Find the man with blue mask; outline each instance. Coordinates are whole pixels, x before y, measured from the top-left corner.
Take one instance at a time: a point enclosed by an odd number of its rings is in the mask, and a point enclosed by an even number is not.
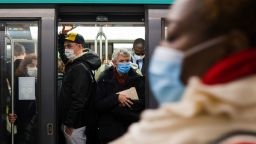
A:
[[[149,72],[149,76],[151,88],[158,100],[162,104],[157,110],[148,110],[144,112],[139,123],[135,124],[129,128],[129,132],[110,144],[213,144],[256,143],[255,137],[251,140],[249,133],[256,133],[256,68],[256,1],[250,0],[177,0],[172,6],[168,16],[169,23],[168,27],[167,40],[161,43],[155,50],[150,65]],[[238,138],[239,134],[245,135],[245,139]],[[234,141],[231,141],[230,136]]]
[[[99,124],[99,131],[100,135],[101,143],[105,144],[112,140],[113,140],[125,133],[130,124],[134,122],[138,121],[140,113],[144,109],[145,105],[144,96],[144,78],[135,71],[131,66],[131,61],[130,63],[131,55],[127,50],[123,49],[119,49],[114,52],[112,58],[113,65],[105,70],[101,75],[98,81],[98,85],[96,103],[96,107],[100,113]],[[132,98],[133,94],[128,93],[124,93],[124,91],[132,89],[130,88],[135,88],[133,92],[136,91],[138,98],[136,99]]]

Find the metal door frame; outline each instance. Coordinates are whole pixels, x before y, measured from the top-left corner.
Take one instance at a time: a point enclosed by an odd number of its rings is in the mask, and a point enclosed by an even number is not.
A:
[[[150,6],[146,7],[145,14],[146,23],[145,21],[146,27],[146,46],[148,49],[146,52],[147,57],[145,57],[146,59],[146,67],[148,70],[148,67],[150,60],[152,56],[153,50],[154,52],[155,47],[159,45],[161,40],[162,40],[162,29],[163,31],[162,19],[167,17],[169,9],[169,6],[165,6]],[[145,95],[149,96],[147,97],[146,98],[146,104],[147,108],[156,108],[158,105],[151,91],[150,90],[149,85],[148,74],[146,74],[146,88]]]
[[[22,8],[13,8],[9,9],[5,8],[0,10],[0,19],[8,21],[8,20],[12,21],[17,20],[36,20],[39,22],[38,29],[39,34],[38,37],[38,46],[39,68],[40,72],[38,76],[39,82],[39,93],[40,97],[39,114],[39,140],[38,140],[40,144],[55,144],[56,142],[55,134],[56,130],[55,129],[53,135],[48,135],[47,130],[47,124],[53,124],[54,128],[56,122],[55,117],[56,111],[55,106],[56,84],[56,54],[57,56],[56,49],[56,32],[57,34],[56,25],[56,11],[54,8],[28,9]]]

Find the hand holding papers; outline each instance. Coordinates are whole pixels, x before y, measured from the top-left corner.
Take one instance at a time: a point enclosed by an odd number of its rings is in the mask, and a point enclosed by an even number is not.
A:
[[[129,98],[133,100],[139,100],[139,98],[136,90],[135,87],[132,87],[128,89],[123,91],[118,92],[117,94],[123,94],[127,96]]]

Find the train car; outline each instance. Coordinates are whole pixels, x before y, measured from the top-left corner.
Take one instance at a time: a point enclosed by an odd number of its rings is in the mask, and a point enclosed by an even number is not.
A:
[[[86,47],[90,48],[98,53],[102,61],[110,59],[112,54],[115,49],[124,48],[131,50],[133,41],[137,38],[143,38],[146,42],[146,67],[147,67],[153,50],[166,35],[167,27],[166,18],[169,6],[175,2],[172,0],[131,0],[127,1],[121,0],[25,0],[1,0],[0,3],[0,60],[0,83],[1,87],[0,92],[0,138],[1,144],[18,143],[15,139],[15,135],[19,134],[16,127],[10,124],[7,119],[7,114],[11,112],[14,108],[18,108],[26,118],[29,114],[27,109],[22,112],[24,107],[30,108],[34,106],[27,101],[34,101],[37,107],[34,113],[38,113],[38,117],[34,118],[37,122],[33,127],[37,127],[34,131],[37,135],[35,138],[38,144],[58,144],[57,124],[58,114],[57,108],[58,106],[58,50],[57,46],[58,38],[58,34],[64,25],[77,27],[72,31],[81,33],[84,37],[86,42]],[[33,62],[37,64],[37,74],[34,78],[30,78],[23,74],[18,82],[16,77],[17,68],[14,61],[20,57],[16,55],[15,47],[21,44],[24,48],[27,55],[36,55]],[[155,108],[157,105],[150,91],[147,76],[145,73],[146,83],[146,91],[145,89],[146,98],[145,102],[147,108]],[[25,101],[22,105],[18,103],[13,99],[17,99]],[[13,95],[19,95],[17,98]]]

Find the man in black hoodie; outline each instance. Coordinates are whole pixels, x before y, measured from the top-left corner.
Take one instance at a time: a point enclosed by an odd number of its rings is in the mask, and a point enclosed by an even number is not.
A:
[[[65,49],[59,50],[61,58],[65,64],[65,72],[62,86],[60,94],[60,112],[61,122],[65,138],[67,144],[79,143],[83,144],[86,143],[86,137],[84,131],[88,125],[88,121],[90,116],[90,104],[93,98],[92,97],[95,90],[95,81],[93,77],[92,70],[96,70],[101,64],[99,57],[94,53],[90,50],[84,48],[85,43],[84,39],[80,34],[74,33],[69,33],[68,35],[64,35],[60,36],[60,47]]]

